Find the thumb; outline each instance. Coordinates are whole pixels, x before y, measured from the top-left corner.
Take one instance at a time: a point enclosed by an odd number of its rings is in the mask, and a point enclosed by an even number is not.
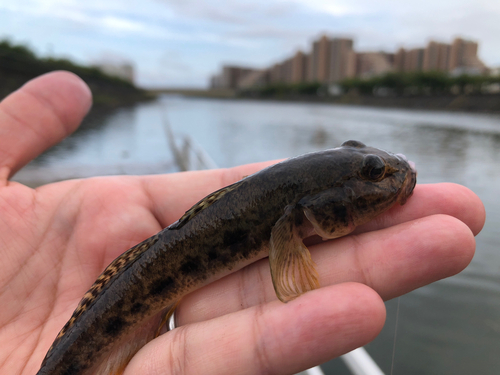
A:
[[[76,129],[90,108],[91,104],[91,92],[87,85],[77,76],[68,72],[59,71],[46,74],[32,80],[4,99],[0,104],[0,180],[5,181],[21,168],[45,150],[57,143],[70,134]]]

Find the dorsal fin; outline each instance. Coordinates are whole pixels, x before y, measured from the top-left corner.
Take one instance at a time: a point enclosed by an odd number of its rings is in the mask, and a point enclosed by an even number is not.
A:
[[[115,259],[101,274],[91,287],[82,298],[69,321],[65,325],[58,334],[42,363],[42,366],[52,353],[52,351],[62,338],[74,324],[75,322],[92,304],[99,296],[106,286],[112,280],[120,274],[136,259],[143,253],[157,242],[159,238],[158,233],[131,248]]]
[[[182,227],[201,211],[207,208],[220,199],[226,194],[231,191],[235,189],[240,185],[243,180],[237,182],[226,187],[220,189],[210,194],[198,202],[194,205],[176,222],[169,227],[169,229],[179,229]]]

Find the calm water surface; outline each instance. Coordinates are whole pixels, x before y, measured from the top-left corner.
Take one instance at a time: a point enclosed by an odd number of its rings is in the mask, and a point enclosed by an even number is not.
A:
[[[373,146],[404,154],[417,165],[419,183],[454,182],[467,186],[480,196],[486,206],[487,220],[484,230],[477,238],[477,252],[470,266],[459,275],[417,290],[401,298],[394,368],[394,374],[498,374],[500,370],[500,254],[498,250],[500,240],[500,116],[400,110],[317,104],[211,100],[164,96],[154,103],[141,104],[133,108],[120,110],[106,119],[102,127],[81,132],[27,167],[18,177],[21,181],[41,171],[40,177],[49,175],[53,178],[113,173],[162,173],[175,170],[162,123],[166,117],[176,135],[188,134],[207,151],[219,166],[226,167],[247,163],[289,157],[303,153],[338,146],[346,139],[356,139]],[[397,299],[386,303],[388,311],[386,326],[380,336],[366,348],[386,373],[390,374]],[[348,374],[340,361],[334,360],[322,366],[327,374]]]

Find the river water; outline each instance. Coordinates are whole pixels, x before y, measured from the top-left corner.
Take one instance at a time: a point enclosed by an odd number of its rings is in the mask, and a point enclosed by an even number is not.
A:
[[[219,100],[164,96],[153,102],[140,104],[133,108],[121,109],[101,120],[101,124],[80,132],[29,165],[17,175],[17,180],[35,183],[55,179],[103,174],[127,174],[162,173],[175,171],[163,124],[167,120],[176,135],[190,135],[222,167],[286,157],[340,145],[346,139],[356,139],[372,146],[404,154],[417,165],[419,183],[454,182],[467,186],[480,196],[487,209],[487,221],[483,231],[477,238],[477,252],[470,266],[460,274],[417,290],[401,297],[393,374],[498,374],[500,370],[500,251],[500,115],[454,113],[374,108],[322,104]],[[397,300],[387,301],[388,315],[386,325],[379,337],[365,348],[387,375],[391,371]],[[321,366],[326,374],[350,374],[338,359]]]

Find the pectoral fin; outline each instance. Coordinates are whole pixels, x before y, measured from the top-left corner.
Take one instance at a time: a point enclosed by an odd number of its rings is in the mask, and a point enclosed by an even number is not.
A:
[[[269,259],[273,284],[278,298],[283,302],[287,302],[308,291],[319,288],[319,277],[309,251],[303,243],[296,223],[301,220],[296,220],[296,215],[303,215],[292,207],[288,207],[283,215],[276,223],[272,230],[270,244]]]

